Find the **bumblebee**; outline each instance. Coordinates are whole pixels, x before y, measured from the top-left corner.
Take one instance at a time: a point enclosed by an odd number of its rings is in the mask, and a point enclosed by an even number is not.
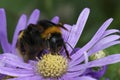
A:
[[[21,31],[20,31],[16,45],[16,47],[19,52],[22,56],[25,62],[28,62],[28,60],[35,60],[37,56],[39,58],[45,50],[47,50],[54,54],[58,53],[58,55],[63,47],[65,51],[68,58],[70,59],[68,51],[67,51],[65,43],[62,37],[61,27],[62,28],[66,30],[67,30],[64,26],[60,24],[56,24],[50,21],[46,20],[40,20],[42,21],[38,21],[37,24],[33,24],[27,25],[29,26],[25,29]]]

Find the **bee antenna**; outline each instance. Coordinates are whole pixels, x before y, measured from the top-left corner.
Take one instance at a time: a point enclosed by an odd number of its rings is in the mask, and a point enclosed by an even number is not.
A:
[[[64,27],[62,23],[60,23],[56,25],[62,28],[67,31],[69,30],[65,27]]]

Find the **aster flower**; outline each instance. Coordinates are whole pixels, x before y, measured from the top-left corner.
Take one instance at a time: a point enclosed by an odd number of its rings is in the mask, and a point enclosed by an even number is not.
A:
[[[83,75],[87,69],[94,67],[104,66],[106,65],[115,63],[120,62],[120,54],[116,54],[112,55],[106,57],[91,61],[88,60],[88,57],[93,54],[104,49],[116,44],[119,44],[120,42],[118,39],[120,38],[120,36],[111,33],[119,32],[118,30],[114,29],[106,30],[108,26],[109,26],[113,19],[111,18],[106,21],[103,24],[96,33],[93,37],[86,45],[81,48],[73,51],[69,45],[67,45],[67,48],[70,54],[71,60],[69,60],[65,57],[61,55],[51,55],[51,53],[43,55],[43,56],[40,60],[36,61],[29,61],[29,63],[24,63],[23,60],[19,59],[21,58],[15,54],[12,54],[8,51],[1,55],[2,57],[1,59],[3,63],[8,64],[15,67],[4,66],[0,66],[0,73],[3,74],[16,77],[17,78],[13,78],[7,80],[45,80],[43,79],[53,80],[55,79],[60,80],[97,80],[87,75]],[[69,31],[62,30],[64,41],[68,43],[74,48],[78,41],[80,36],[81,35],[86,22],[90,11],[88,8],[85,8],[81,13],[76,24],[72,26],[67,24],[64,25]],[[16,52],[15,52],[15,48],[13,45],[12,49],[10,48],[5,48],[5,50],[12,50],[12,53],[18,53]],[[59,21],[58,17],[52,19],[53,22],[58,23]],[[13,43],[15,44],[17,42],[14,42],[15,40],[13,39]],[[6,46],[2,43],[3,41],[0,43],[3,44],[2,47]],[[3,42],[6,44],[9,46],[7,42]],[[63,50],[62,54],[65,54]],[[21,31],[19,30],[15,29],[17,30],[15,31]],[[17,37],[15,38],[17,39]],[[16,35],[16,32],[15,33]],[[86,63],[83,63],[84,62]]]
[[[25,14],[21,15],[21,16],[16,27],[13,37],[12,44],[8,42],[7,33],[7,31],[6,26],[7,28],[6,21],[6,14],[4,9],[2,8],[0,8],[0,28],[1,26],[0,33],[0,42],[4,53],[9,53],[10,52],[14,53],[14,54],[19,56],[20,55],[16,52],[15,48],[18,37],[19,32],[27,27],[27,25],[32,24],[30,23],[35,24],[36,24],[38,20],[40,15],[40,11],[37,9],[34,10],[32,14],[31,14],[29,19],[27,21],[27,16]],[[56,15],[51,21],[55,23],[58,23],[59,19]],[[0,54],[0,66],[5,66],[5,65],[1,60],[2,56]],[[6,75],[0,75],[0,79],[1,79]],[[19,58],[22,60],[20,57]]]

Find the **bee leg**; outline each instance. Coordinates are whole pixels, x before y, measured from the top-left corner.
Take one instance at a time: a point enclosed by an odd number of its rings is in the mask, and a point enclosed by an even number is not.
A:
[[[71,60],[70,56],[65,44],[63,46],[65,50],[65,52],[67,56],[68,59]]]
[[[75,54],[75,51],[73,47],[67,42],[64,42],[69,45]]]
[[[24,58],[24,62],[28,63],[28,61],[29,59],[27,54],[26,54],[22,57]]]
[[[41,49],[41,51],[37,53],[36,57],[38,57],[40,59],[43,55],[47,53],[47,51],[43,49],[42,51]]]

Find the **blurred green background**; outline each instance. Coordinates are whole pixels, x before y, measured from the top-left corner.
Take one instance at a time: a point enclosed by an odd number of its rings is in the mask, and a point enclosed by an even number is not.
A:
[[[7,20],[7,25],[9,37],[9,41],[11,42],[13,33],[18,20],[21,14],[25,13],[26,14],[29,16],[32,11],[37,8],[40,9],[41,13],[40,19],[50,19],[56,15],[60,17],[60,20],[62,23],[75,24],[79,15],[83,8],[87,7],[91,9],[91,12],[88,20],[81,38],[80,38],[79,42],[77,46],[81,47],[90,40],[93,35],[105,20],[111,17],[115,19],[109,27],[110,28],[115,28],[120,29],[120,0],[0,0],[0,7],[5,9],[6,10]],[[111,80],[120,80],[120,63],[116,63],[118,64],[109,65],[108,69],[103,79],[108,77]],[[107,49],[106,50],[107,54],[110,55],[108,54],[120,53],[120,45],[116,45],[116,46],[111,47]]]

